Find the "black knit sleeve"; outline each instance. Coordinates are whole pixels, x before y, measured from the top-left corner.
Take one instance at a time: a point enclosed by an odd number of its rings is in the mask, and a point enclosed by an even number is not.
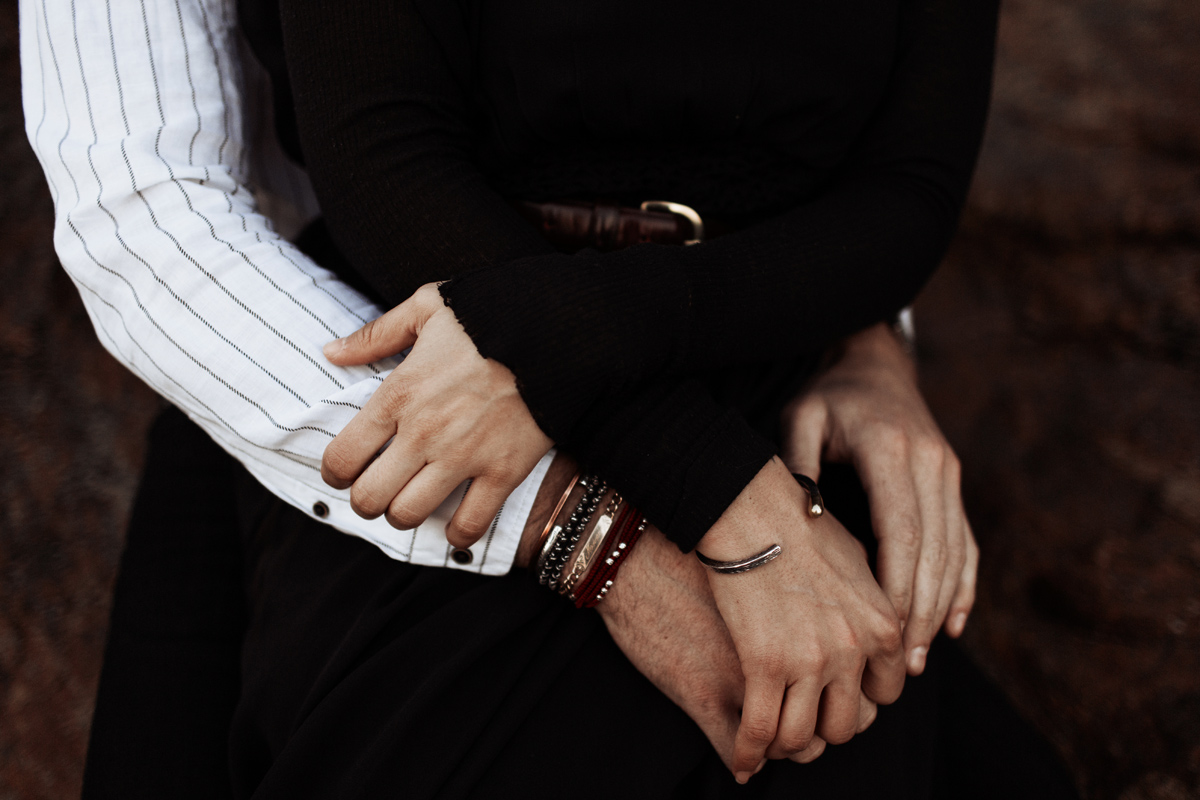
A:
[[[910,303],[942,258],[957,225],[981,142],[990,92],[997,9],[995,1],[919,0],[903,6],[901,48],[887,95],[835,182],[818,199],[753,227],[692,248],[640,245],[616,253],[536,256],[478,269],[443,285],[443,293],[483,354],[507,364],[521,380],[528,404],[552,436],[568,434],[595,397],[623,378],[670,374],[817,351],[896,312]],[[550,374],[540,366],[550,362],[565,367]]]
[[[354,265],[383,297],[397,303],[425,282],[453,278],[442,291],[481,351],[513,368],[531,411],[555,441],[575,446],[684,547],[696,541],[769,457],[772,448],[686,376],[695,370],[816,350],[891,314],[910,301],[939,260],[955,225],[976,155],[987,105],[996,4],[925,0],[904,6],[899,54],[888,93],[837,180],[819,199],[759,225],[694,248],[639,246],[615,253],[559,255],[487,185],[474,163],[475,131],[487,121],[472,118],[470,47],[459,4],[380,0],[328,5],[311,0],[283,0],[282,19],[302,145],[331,233]]]

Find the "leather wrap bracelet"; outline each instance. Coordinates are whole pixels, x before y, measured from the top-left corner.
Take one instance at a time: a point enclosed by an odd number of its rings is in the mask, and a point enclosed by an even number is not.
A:
[[[604,542],[614,520],[616,512],[622,503],[620,495],[614,492],[609,501],[607,509],[577,549],[575,560],[569,573],[559,581],[557,589],[559,593],[573,598],[573,591],[594,561]]]

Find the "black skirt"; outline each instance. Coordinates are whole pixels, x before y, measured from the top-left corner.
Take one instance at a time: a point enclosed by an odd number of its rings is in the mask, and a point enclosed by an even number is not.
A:
[[[882,708],[873,727],[807,765],[773,761],[744,788],[733,781],[696,725],[627,663],[595,612],[578,610],[519,571],[499,579],[396,562],[367,542],[333,531],[274,498],[177,411],[168,411],[155,426],[121,569],[89,750],[84,798],[377,798],[550,797],[587,798],[1070,798],[1075,792],[1053,753],[948,639],[935,642],[924,676],[909,679],[898,703]],[[827,501],[852,530],[865,531],[865,500],[851,473],[831,467],[821,478]]]

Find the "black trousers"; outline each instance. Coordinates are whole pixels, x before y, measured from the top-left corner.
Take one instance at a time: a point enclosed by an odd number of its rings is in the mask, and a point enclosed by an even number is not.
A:
[[[628,664],[594,612],[580,612],[521,573],[493,579],[395,562],[369,544],[317,523],[271,496],[179,412],[169,411],[155,425],[118,582],[85,773],[84,798],[334,798],[425,797],[712,798],[1071,798],[1075,793],[1054,755],[949,640],[934,644],[925,676],[909,680],[899,702],[881,711],[871,729],[806,766],[774,761],[745,787],[736,786],[695,724]],[[839,487],[835,469],[822,483],[828,501],[844,519],[858,489]]]

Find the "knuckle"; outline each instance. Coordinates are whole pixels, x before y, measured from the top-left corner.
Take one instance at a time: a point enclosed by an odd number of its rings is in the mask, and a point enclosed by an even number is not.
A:
[[[368,519],[374,519],[380,516],[387,509],[387,501],[379,497],[372,491],[356,483],[351,489],[350,503],[352,508],[358,515]]]
[[[888,532],[887,536],[890,541],[906,550],[913,550],[920,543],[921,531],[918,521],[906,512]]]
[[[407,435],[418,442],[427,443],[436,439],[446,427],[436,416],[428,415],[423,415],[406,426]]]
[[[873,686],[868,694],[872,707],[876,705],[889,705],[897,701],[903,692],[906,666],[902,663],[897,666],[895,675],[896,681],[889,686]],[[871,721],[875,719],[875,712],[871,712]]]
[[[786,672],[786,665],[784,660],[779,654],[769,653],[751,657],[748,663],[750,671],[770,681],[781,680]]]
[[[909,621],[906,627],[906,648],[918,644],[928,644],[933,634],[932,630],[935,616],[937,610],[935,604],[937,598],[929,598],[927,602],[915,603],[911,613]]]
[[[923,645],[928,646],[932,638],[934,622],[937,609],[932,604],[928,607],[919,609],[912,617],[910,627],[912,638],[908,645]]]
[[[839,627],[835,633],[836,651],[840,661],[855,657],[862,652],[863,641],[857,629],[848,623]]]
[[[853,726],[846,726],[843,724],[829,730],[823,737],[828,743],[837,745],[844,744],[852,739],[856,732],[857,724]]]
[[[405,502],[396,501],[388,508],[386,516],[388,522],[392,527],[402,530],[411,530],[416,528],[425,521],[426,516],[410,506]]]
[[[333,478],[344,486],[349,484],[356,476],[354,467],[339,442],[335,439],[325,450],[322,460],[322,467],[326,475]]]
[[[948,548],[946,542],[936,538],[924,544],[926,549],[922,554],[922,559],[935,571],[940,573],[944,571],[948,560]]]
[[[472,540],[476,540],[486,534],[492,522],[491,518],[476,510],[471,510],[463,513],[461,517],[455,521],[454,526],[461,535]]]
[[[880,652],[893,653],[899,652],[903,645],[903,638],[902,627],[899,621],[895,616],[887,617],[881,615],[881,619],[877,623],[876,638]]]
[[[764,719],[747,720],[743,722],[743,735],[746,740],[756,746],[764,747],[774,740],[776,730],[774,722]]]
[[[803,654],[798,660],[798,665],[803,675],[816,676],[820,676],[824,674],[830,663],[830,655],[823,650],[813,650]]]
[[[961,481],[962,467],[961,462],[957,455],[947,446],[945,453],[945,459],[944,468],[956,487],[960,485]]]
[[[514,465],[520,460],[513,456],[491,461],[480,470],[479,478],[484,480],[488,483],[500,486],[518,485],[524,476],[519,474],[519,470]]]
[[[383,321],[384,317],[379,317],[365,324],[355,335],[359,340],[359,344],[368,349],[374,349],[380,342],[383,337],[383,333],[384,325]]]
[[[805,733],[788,733],[780,736],[778,744],[781,750],[789,755],[803,751],[812,743],[813,739],[812,733]]]
[[[928,466],[939,469],[944,466],[946,451],[940,439],[930,436],[923,436],[914,443],[914,453],[920,462]]]
[[[912,604],[913,596],[913,588],[911,580],[911,572],[909,572],[901,582],[896,586],[888,590],[887,594],[892,603],[892,610],[903,620],[907,614]]]
[[[382,423],[391,422],[398,418],[413,401],[413,391],[409,382],[397,377],[390,380],[375,393],[378,399],[377,410],[377,420]]]
[[[955,580],[959,580],[967,561],[966,548],[961,546],[954,549],[949,558],[947,566],[947,574]]]
[[[967,553],[969,558],[973,565],[972,573],[977,568],[980,552],[977,541],[969,527],[968,527],[966,539]]]
[[[809,395],[796,405],[792,416],[796,428],[804,429],[821,427],[825,424],[826,411],[823,401],[814,396]]]
[[[880,448],[895,456],[904,455],[910,452],[912,444],[909,434],[903,427],[890,423],[881,422],[875,425],[871,437],[878,441]]]

